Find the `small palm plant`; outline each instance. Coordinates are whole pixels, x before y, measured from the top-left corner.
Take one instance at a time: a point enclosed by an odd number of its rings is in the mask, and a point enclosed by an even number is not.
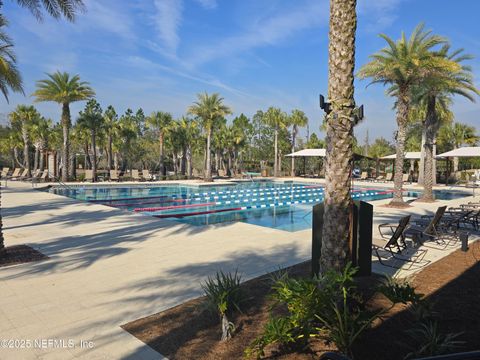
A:
[[[236,269],[234,273],[225,273],[221,271],[217,272],[214,278],[208,277],[205,283],[201,284],[207,298],[207,306],[213,311],[219,314],[221,318],[221,323],[222,333],[221,340],[225,341],[230,339],[235,330],[235,325],[228,318],[233,310],[240,311],[240,303],[245,299],[240,285],[241,277]]]

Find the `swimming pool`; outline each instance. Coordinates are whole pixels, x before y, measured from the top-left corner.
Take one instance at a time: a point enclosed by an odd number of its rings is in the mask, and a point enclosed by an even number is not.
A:
[[[216,224],[237,221],[289,231],[303,230],[311,227],[311,216],[312,206],[323,201],[323,186],[318,184],[294,182],[286,182],[256,181],[254,182],[243,182],[212,186],[172,185],[153,186],[149,185],[83,187],[65,188],[51,188],[50,192],[88,202],[101,204],[159,218],[164,218],[194,225]],[[373,201],[392,197],[393,190],[389,189],[366,187],[355,187],[352,191],[353,200]],[[451,192],[436,192],[437,198],[446,198],[454,196],[466,196],[466,194],[456,195]],[[420,193],[408,191],[405,195],[411,197],[417,197]]]

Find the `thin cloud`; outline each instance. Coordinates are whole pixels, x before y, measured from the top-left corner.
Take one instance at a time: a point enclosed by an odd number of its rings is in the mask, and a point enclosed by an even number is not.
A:
[[[155,19],[155,26],[159,37],[163,43],[163,47],[166,53],[171,55],[175,55],[180,42],[180,38],[178,34],[178,30],[182,21],[183,1],[179,0],[154,0],[154,5],[156,10]]]
[[[213,9],[217,7],[217,1],[215,0],[194,0],[198,3],[204,8],[207,9]]]

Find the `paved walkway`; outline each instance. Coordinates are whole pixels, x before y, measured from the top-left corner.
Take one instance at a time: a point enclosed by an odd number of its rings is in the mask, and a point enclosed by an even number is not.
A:
[[[160,355],[120,328],[122,324],[166,309],[201,294],[200,282],[219,269],[226,271],[238,268],[246,279],[309,259],[311,244],[311,230],[292,233],[238,222],[196,227],[166,220],[155,219],[100,205],[78,202],[68,198],[34,190],[27,184],[9,182],[7,189],[2,188],[2,200],[6,245],[29,244],[51,258],[45,261],[14,266],[0,269],[0,339],[30,340],[34,345],[46,347],[14,350],[0,348],[0,359],[161,359]],[[380,207],[381,201],[375,207],[375,223],[398,220],[401,213],[412,212],[419,214],[431,213],[439,204],[418,204],[404,211]],[[470,200],[452,201],[452,205]],[[439,252],[435,257],[445,256],[445,252]],[[57,344],[47,343],[55,339]],[[25,342],[13,345],[29,345]]]

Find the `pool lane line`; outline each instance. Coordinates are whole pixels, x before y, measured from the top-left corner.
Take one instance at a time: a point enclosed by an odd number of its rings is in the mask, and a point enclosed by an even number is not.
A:
[[[190,202],[193,200],[191,199],[167,199],[169,200],[164,200],[144,201],[138,201],[130,203],[120,204],[114,203],[116,204],[104,204],[106,205],[110,205],[116,207],[133,207],[138,206],[144,204],[150,204],[167,203],[173,203]]]
[[[140,197],[125,198],[107,199],[85,199],[89,202],[95,202],[93,203],[102,202],[114,202],[118,201],[135,200],[144,200],[158,198],[166,198],[171,197],[168,195],[164,195],[160,196],[156,196]]]
[[[194,196],[198,196],[212,194],[216,194],[245,193],[255,192],[267,190],[276,190],[297,189],[301,189],[306,187],[304,185],[298,186],[299,185],[295,186],[286,186],[274,187],[258,188],[248,189],[238,190],[234,190],[216,191],[191,193]]]
[[[137,212],[150,212],[168,210],[180,209],[189,208],[199,207],[214,206],[218,204],[214,202],[209,203],[192,204],[182,205],[170,206],[158,207],[136,208],[132,211]]]
[[[211,210],[196,212],[186,213],[172,214],[168,214],[152,215],[153,217],[160,218],[169,218],[173,217],[177,218],[181,218],[190,216],[201,215],[216,213],[231,211],[235,211],[242,210],[242,208],[229,208],[227,209],[221,209]]]

